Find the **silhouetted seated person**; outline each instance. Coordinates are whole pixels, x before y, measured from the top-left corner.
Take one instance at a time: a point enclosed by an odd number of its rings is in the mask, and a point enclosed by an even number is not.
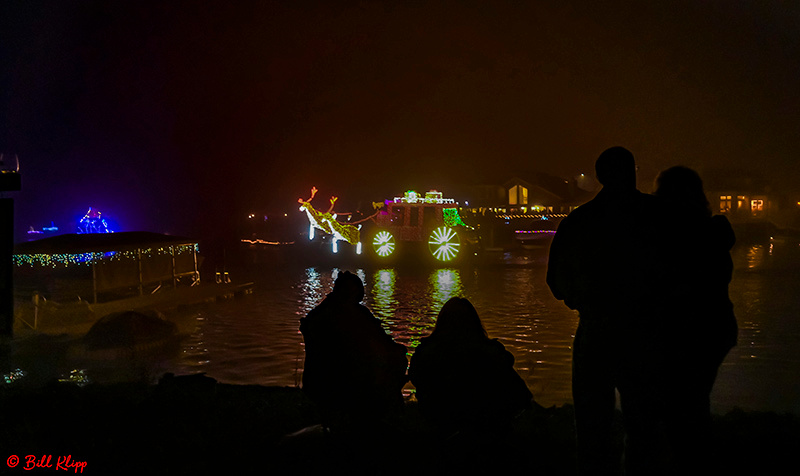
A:
[[[656,180],[656,194],[669,208],[668,222],[673,232],[670,237],[672,245],[664,263],[668,278],[664,299],[668,318],[664,334],[679,351],[674,355],[666,355],[666,369],[663,389],[667,412],[665,420],[669,438],[677,463],[675,474],[705,474],[709,457],[710,394],[720,365],[727,354],[736,343],[738,329],[728,291],[733,269],[730,251],[735,242],[735,235],[726,217],[720,215],[712,216],[700,176],[691,169],[679,166],[663,171]]]
[[[331,293],[301,321],[300,329],[304,337],[306,355],[303,376],[303,390],[320,407],[326,427],[334,431],[356,431],[376,426],[382,418],[403,407],[402,388],[406,380],[407,359],[405,346],[395,342],[383,329],[380,323],[365,306],[360,303],[364,295],[364,287],[359,277],[347,271],[339,273]]]
[[[444,432],[472,431],[493,433],[502,432],[509,429],[513,418],[531,405],[532,395],[525,383],[514,369],[514,358],[497,339],[489,338],[474,307],[467,299],[454,297],[447,301],[439,313],[434,330],[429,336],[422,339],[411,360],[409,378],[416,388],[416,396],[421,414]]]

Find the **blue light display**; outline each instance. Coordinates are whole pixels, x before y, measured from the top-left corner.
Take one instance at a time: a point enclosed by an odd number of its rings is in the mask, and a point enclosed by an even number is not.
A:
[[[113,233],[113,230],[109,229],[107,222],[101,216],[101,212],[94,210],[90,207],[85,215],[78,224],[77,229],[77,234],[104,233]]]

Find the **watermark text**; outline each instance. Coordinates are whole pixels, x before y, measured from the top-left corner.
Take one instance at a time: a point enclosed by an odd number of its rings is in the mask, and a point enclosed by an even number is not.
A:
[[[12,455],[7,458],[6,463],[9,468],[18,468],[27,471],[38,469],[49,469],[57,471],[74,471],[74,473],[83,473],[84,468],[88,465],[86,461],[80,461],[72,458],[72,455],[61,456],[45,455],[28,455],[20,457],[16,455]]]

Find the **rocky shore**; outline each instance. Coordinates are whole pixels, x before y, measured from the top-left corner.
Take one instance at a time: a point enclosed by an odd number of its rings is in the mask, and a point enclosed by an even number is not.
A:
[[[319,425],[321,416],[299,388],[226,385],[201,375],[178,377],[167,375],[156,385],[130,383],[78,386],[72,383],[56,383],[33,387],[17,384],[0,385],[0,474],[43,474],[62,471],[83,474],[333,474],[339,467],[352,474],[455,474],[478,467],[499,474],[571,475],[575,454],[571,406],[544,408],[537,406],[520,416],[511,433],[503,438],[486,438],[479,435],[438,435],[419,417],[414,400],[407,401],[404,413],[382,430],[371,434],[349,435],[324,434]],[[719,466],[719,474],[777,475],[793,465],[800,442],[800,420],[795,415],[734,411],[714,419],[714,438],[708,445]],[[618,450],[622,447],[621,425],[615,439]]]

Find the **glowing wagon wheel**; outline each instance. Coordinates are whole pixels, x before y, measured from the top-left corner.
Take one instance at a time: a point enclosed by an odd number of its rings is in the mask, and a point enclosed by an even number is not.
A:
[[[396,245],[394,236],[388,230],[378,230],[373,236],[371,245],[375,255],[381,258],[389,258],[395,253]]]
[[[444,226],[436,228],[432,231],[428,239],[428,247],[431,254],[436,260],[444,262],[450,262],[456,260],[459,256],[461,244],[458,234],[454,229]]]

